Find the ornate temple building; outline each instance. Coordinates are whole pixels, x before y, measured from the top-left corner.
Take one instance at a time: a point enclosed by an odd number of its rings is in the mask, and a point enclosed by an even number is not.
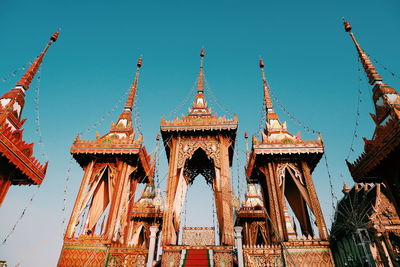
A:
[[[247,188],[244,199],[240,205],[232,188],[230,176],[239,118],[218,117],[211,110],[205,98],[204,49],[200,52],[200,68],[197,80],[197,92],[188,113],[169,121],[161,117],[160,131],[168,162],[168,169],[164,200],[154,181],[156,158],[148,154],[143,144],[143,136],[137,136],[132,125],[132,109],[135,99],[142,59],[138,61],[135,77],[123,111],[107,133],[102,136],[97,134],[95,140],[82,140],[79,135],[72,144],[71,155],[85,171],[66,232],[58,266],[165,266],[172,267],[195,266],[238,267],[286,266],[373,266],[399,266],[400,240],[399,197],[399,138],[400,98],[395,89],[386,85],[353,35],[349,24],[345,21],[345,26],[355,44],[362,63],[372,86],[375,111],[372,117],[377,125],[372,140],[365,140],[365,151],[355,162],[347,164],[356,183],[353,188],[343,187],[344,197],[338,204],[333,225],[329,236],[313,181],[312,174],[324,153],[324,145],[321,137],[309,141],[291,133],[275,112],[264,70],[264,62],[260,60],[265,109],[266,125],[260,138],[253,136],[251,151],[247,153],[245,170]],[[198,176],[204,177],[213,192],[217,218],[217,227],[183,227],[181,218],[188,188]],[[139,183],[143,184],[145,189],[139,196],[136,191]]]
[[[345,29],[349,34],[355,44],[359,57],[372,88],[373,100],[375,111],[371,116],[375,124],[375,130],[371,140],[364,138],[365,145],[364,151],[354,163],[348,163],[348,167],[355,182],[380,182],[385,184],[389,191],[387,192],[391,195],[398,212],[400,212],[400,173],[400,96],[396,90],[387,84],[383,83],[383,78],[378,73],[368,56],[360,46],[351,31],[352,28],[349,23],[345,21]]]
[[[332,266],[333,262],[329,246],[328,234],[313,183],[311,174],[324,152],[322,140],[305,141],[298,135],[291,134],[274,111],[263,67],[264,63],[260,61],[262,74],[267,123],[261,142],[254,137],[251,152],[248,157],[246,169],[248,188],[243,205],[235,205],[237,198],[232,189],[230,174],[238,124],[238,118],[227,119],[213,114],[205,98],[203,61],[205,54],[203,49],[200,54],[200,67],[195,98],[187,115],[168,121],[162,118],[160,128],[168,163],[168,170],[164,203],[159,189],[155,189],[153,178],[155,171],[155,158],[151,159],[143,145],[142,135],[136,138],[132,125],[132,108],[137,88],[141,59],[124,109],[116,123],[112,123],[110,131],[103,136],[97,135],[96,140],[82,140],[78,135],[71,148],[72,155],[85,171],[66,232],[58,266],[217,266]],[[181,216],[188,188],[198,176],[204,177],[213,191],[217,217],[217,227],[182,227]],[[138,182],[145,184],[145,189],[139,198],[135,197]]]
[[[201,64],[197,84],[197,92],[192,106],[187,115],[182,115],[182,119],[176,118],[172,121],[166,121],[163,117],[160,126],[169,165],[166,189],[166,202],[164,210],[162,233],[162,243],[163,247],[162,266],[177,266],[183,257],[187,267],[191,261],[196,262],[197,253],[206,256],[213,262],[224,262],[231,267],[233,263],[232,253],[235,244],[234,235],[233,209],[232,202],[232,189],[230,177],[230,169],[232,162],[236,134],[238,123],[238,118],[228,119],[213,115],[205,99],[204,90],[203,63],[204,49],[200,54]],[[211,185],[214,195],[219,231],[220,246],[210,243],[209,238],[204,238],[202,242],[195,247],[185,243],[178,247],[178,236],[180,227],[181,211],[186,195],[187,188],[199,174],[203,176],[207,183]],[[215,229],[204,229],[200,228],[196,231],[206,234]],[[186,229],[195,235],[196,229]],[[213,236],[213,232],[207,236]]]
[[[327,230],[319,202],[316,194],[311,175],[313,170],[324,153],[324,149],[321,137],[312,141],[305,141],[301,139],[300,134],[294,135],[287,130],[286,122],[282,123],[274,110],[264,70],[264,62],[260,60],[264,93],[264,100],[266,116],[266,126],[261,140],[253,137],[251,151],[249,155],[245,172],[249,184],[245,201],[237,213],[237,225],[243,227],[244,237],[243,241],[244,245],[243,252],[246,266],[334,266],[330,250]],[[288,214],[289,206],[293,213],[297,223]],[[256,192],[256,184],[260,186],[261,192]]]
[[[399,216],[400,192],[400,96],[395,89],[384,83],[371,61],[356,39],[348,22],[344,21],[345,30],[350,36],[355,45],[359,57],[372,88],[372,93],[375,113],[370,115],[375,123],[375,129],[371,140],[364,138],[364,151],[354,163],[347,162],[351,175],[356,183],[351,189],[345,185],[343,192],[345,196],[338,204],[331,231],[332,245],[332,250],[337,266],[400,266],[400,220]]]
[[[22,112],[24,107],[26,92],[30,87],[31,83],[39,69],[45,55],[49,48],[57,39],[59,32],[55,32],[51,37],[41,54],[37,57],[17,83],[15,87],[0,97],[0,207],[11,185],[40,185],[45,177],[48,162],[43,165],[33,156],[34,143],[27,144],[23,139],[23,125],[27,119],[22,119]]]
[[[111,124],[110,131],[102,136],[97,135],[95,140],[82,140],[79,135],[72,144],[71,153],[75,159],[84,170],[84,174],[66,232],[58,266],[145,266],[148,255],[149,247],[155,247],[157,229],[161,222],[162,212],[160,194],[155,195],[153,179],[154,163],[143,145],[143,136],[137,136],[132,126],[132,109],[135,99],[142,59],[138,60],[136,74],[123,110],[116,122]],[[136,203],[135,196],[138,183],[147,184],[146,189]]]

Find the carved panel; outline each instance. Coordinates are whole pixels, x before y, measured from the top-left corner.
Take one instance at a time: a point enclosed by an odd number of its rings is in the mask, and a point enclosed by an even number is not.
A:
[[[201,246],[214,245],[215,243],[215,234],[214,227],[185,227],[183,228],[183,232],[182,241],[183,245],[196,246]]]
[[[178,152],[178,168],[183,168],[186,160],[191,158],[195,151],[199,148],[203,149],[207,156],[214,161],[214,165],[219,168],[220,166],[220,145],[218,142],[206,141],[192,141],[190,142],[183,142],[179,143]]]
[[[215,249],[213,258],[214,262],[214,266],[217,267],[229,267],[233,266],[233,257],[232,253],[228,252],[220,252],[216,250]],[[250,264],[249,266],[251,266]]]
[[[161,265],[163,267],[178,267],[180,262],[181,252],[180,250],[175,250],[173,251],[164,251],[163,253]]]
[[[122,266],[131,267],[142,267],[146,265],[146,257],[147,255],[143,253],[141,254],[127,254],[123,253],[121,254],[117,253],[119,254],[110,254],[108,261],[108,267],[118,267]]]
[[[333,266],[332,258],[330,252],[328,248],[323,246],[319,246],[311,247],[313,246],[301,247],[287,247],[287,248],[282,256],[282,249],[279,245],[274,247],[256,247],[244,249],[244,257],[246,266],[258,267],[271,266],[290,266],[309,267],[307,266],[326,267]]]
[[[58,264],[58,267],[78,267],[82,266],[95,267],[103,267],[106,261],[107,253],[107,248],[105,245],[101,244],[74,243],[72,244],[64,244]]]
[[[296,176],[292,178],[298,178],[302,185],[304,185],[304,181],[300,171],[293,163],[279,163],[277,167],[277,176],[279,180],[279,186],[282,186],[283,180],[286,175],[286,171],[289,167],[294,173],[295,175]]]

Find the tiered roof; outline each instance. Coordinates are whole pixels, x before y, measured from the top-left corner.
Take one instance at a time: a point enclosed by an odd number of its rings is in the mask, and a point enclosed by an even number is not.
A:
[[[147,185],[141,196],[134,204],[131,211],[131,217],[136,219],[139,218],[156,218],[161,219],[163,215],[164,201],[161,195],[160,189],[158,189],[156,193],[153,185]]]
[[[238,119],[236,115],[233,119],[227,119],[224,117],[217,117],[217,115],[212,113],[205,99],[204,90],[203,60],[205,54],[202,48],[200,55],[201,60],[200,63],[200,69],[197,84],[197,92],[191,109],[189,109],[188,115],[182,115],[181,119],[175,117],[174,121],[167,121],[162,117],[160,126],[162,134],[164,140],[167,140],[173,132],[189,132],[220,131],[228,131],[232,135],[232,139],[234,140],[238,124]]]
[[[134,80],[131,86],[123,111],[118,118],[116,123],[113,122],[109,132],[102,136],[97,134],[95,140],[82,140],[78,134],[70,150],[71,153],[81,166],[85,166],[90,160],[97,158],[106,158],[119,156],[121,158],[132,163],[135,163],[133,155],[138,155],[146,177],[146,182],[152,181],[154,169],[154,164],[151,163],[151,157],[147,152],[143,144],[143,138],[141,135],[135,139],[135,132],[132,126],[132,107],[135,101],[138,80],[141,66],[142,66],[142,58],[140,58],[137,64],[137,68]]]
[[[24,107],[26,91],[29,89],[30,85],[38,70],[49,47],[57,40],[59,32],[55,32],[52,36],[42,52],[35,60],[17,83],[15,87],[3,95],[0,99],[0,144],[1,164],[5,167],[4,171],[15,174],[10,175],[13,184],[41,184],[45,176],[48,163],[42,165],[33,155],[33,151],[34,143],[27,144],[23,139],[23,131],[22,127],[26,119],[22,119],[22,112]]]
[[[309,164],[311,170],[313,170],[324,153],[324,149],[321,137],[316,140],[302,140],[300,134],[294,135],[288,131],[286,122],[281,122],[277,114],[274,110],[267,81],[265,76],[264,67],[264,63],[262,59],[260,59],[259,66],[261,70],[263,85],[265,110],[266,114],[266,126],[264,131],[262,134],[262,139],[258,141],[257,137],[253,136],[252,145],[252,149],[249,156],[248,164],[246,169],[247,177],[255,182],[252,177],[253,169],[258,157],[262,155],[278,157],[299,156],[305,158]]]
[[[373,178],[378,176],[378,166],[392,153],[399,150],[400,142],[400,96],[395,89],[384,83],[382,76],[380,76],[367,55],[358,43],[354,35],[351,31],[352,27],[347,21],[344,21],[345,31],[348,32],[356,47],[359,57],[369,81],[372,86],[373,98],[375,109],[375,114],[370,114],[376,125],[374,134],[371,140],[363,138],[365,143],[364,151],[358,159],[353,163],[347,162],[348,166],[353,177],[357,182],[361,181],[365,178],[369,177]]]
[[[259,189],[258,190],[255,184],[248,184],[247,190],[245,195],[245,199],[242,205],[238,210],[236,214],[238,219],[239,220],[243,218],[266,218],[266,215],[264,205],[264,201],[261,195],[261,193]]]

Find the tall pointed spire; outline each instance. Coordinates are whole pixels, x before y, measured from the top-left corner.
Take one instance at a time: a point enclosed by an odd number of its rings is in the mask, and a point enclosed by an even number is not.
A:
[[[132,125],[132,108],[135,100],[137,89],[138,80],[140,72],[140,69],[142,65],[142,57],[140,57],[137,63],[137,67],[134,80],[130,88],[130,91],[123,109],[116,123],[112,123],[111,130],[107,135],[112,135],[116,134],[121,137],[123,136],[126,137],[130,136],[134,133]]]
[[[344,23],[345,31],[348,32],[356,47],[360,60],[369,79],[369,84],[373,85],[376,83],[380,83],[382,82],[382,78],[378,73],[371,61],[364,51],[358,43],[353,33],[351,32],[352,28],[349,22],[345,20],[344,19]]]
[[[55,43],[57,39],[60,31],[56,31],[50,38],[50,40],[42,52],[31,65],[25,73],[21,78],[16,84],[17,86],[21,86],[25,89],[23,90],[28,90],[30,85],[40,66],[47,51],[54,41]]]
[[[132,106],[133,106],[136,94],[137,88],[138,78],[140,73],[140,69],[142,65],[142,57],[140,57],[137,63],[137,68],[134,80],[131,86],[130,93],[125,104],[124,110],[132,110]]]
[[[53,42],[57,40],[60,31],[56,31],[50,38],[50,40],[42,52],[35,60],[17,83],[15,87],[0,97],[0,124],[3,124],[4,122],[14,130],[21,128],[25,120],[21,120],[22,111],[24,107],[25,101],[25,91],[29,89],[29,87],[39,68],[47,51]]]
[[[282,133],[282,132],[286,132],[286,122],[282,124],[279,119],[278,115],[276,113],[273,108],[273,104],[271,99],[270,92],[266,78],[264,70],[264,66],[265,66],[263,61],[260,57],[259,66],[261,70],[261,71],[263,83],[264,99],[265,108],[266,116],[266,126],[265,133],[277,132]]]
[[[349,22],[343,19],[345,31],[348,32],[355,45],[361,62],[371,85],[373,85],[372,92],[373,90],[373,99],[375,107],[376,114],[370,114],[377,125],[381,125],[385,121],[390,113],[393,118],[400,117],[400,97],[396,90],[388,85],[382,82],[382,77],[378,73],[371,61],[364,51],[358,43],[353,33],[351,32],[352,28]]]
[[[200,55],[200,68],[198,80],[197,91],[199,94],[200,92],[202,93],[204,92],[204,88],[203,73],[203,62],[205,54],[204,48],[202,48]]]
[[[203,66],[203,62],[205,54],[204,48],[203,47],[200,53],[200,68],[198,77],[197,82],[197,92],[195,98],[195,102],[194,100],[192,108],[189,112],[189,115],[194,116],[203,116],[205,115],[210,116],[211,114],[210,110],[208,108],[206,100],[205,102],[204,91],[204,81]]]
[[[267,120],[270,119],[278,119],[278,117],[273,108],[272,100],[271,99],[270,94],[270,90],[268,86],[267,81],[265,76],[264,67],[265,66],[263,61],[260,57],[259,66],[261,70],[262,78],[263,82],[264,96],[265,109]]]

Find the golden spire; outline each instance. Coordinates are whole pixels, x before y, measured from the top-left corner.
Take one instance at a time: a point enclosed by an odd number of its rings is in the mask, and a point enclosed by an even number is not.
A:
[[[21,86],[26,90],[28,90],[31,83],[38,70],[47,51],[51,44],[57,40],[60,31],[56,31],[50,38],[50,40],[42,52],[31,65],[25,73],[21,78],[16,84],[17,86]]]
[[[202,48],[200,55],[200,68],[198,80],[197,92],[200,93],[204,93],[204,89],[203,74],[203,61],[205,54],[204,48]]]
[[[351,32],[352,28],[349,22],[343,19],[344,23],[345,31],[348,32],[356,47],[361,62],[364,68],[365,72],[369,79],[369,84],[373,85],[376,83],[380,83],[382,82],[382,78],[378,73],[371,61],[364,51],[360,46],[357,41],[353,33]]]
[[[128,97],[124,108],[127,110],[127,109],[132,110],[132,106],[133,106],[137,89],[137,84],[141,66],[142,66],[142,57],[140,57],[137,63],[137,67],[135,77],[130,89],[130,93]]]
[[[264,67],[265,66],[263,61],[260,57],[259,66],[261,70],[262,78],[263,82],[264,96],[265,109],[267,121],[270,119],[278,119],[278,117],[276,113],[274,112],[273,107],[272,101],[270,95],[270,90],[268,86],[267,81],[265,76]]]
[[[189,115],[197,115],[195,116],[202,115],[207,115],[207,116],[211,114],[209,108],[208,110],[207,104],[204,97],[204,81],[203,66],[203,62],[205,54],[204,48],[203,47],[200,53],[200,68],[199,75],[197,81],[197,91],[194,102],[192,108],[189,112]]]

